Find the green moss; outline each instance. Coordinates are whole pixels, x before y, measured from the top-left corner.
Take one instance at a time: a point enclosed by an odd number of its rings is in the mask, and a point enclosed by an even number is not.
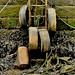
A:
[[[11,28],[15,26],[20,26],[18,19],[12,18],[11,17],[9,23],[9,27],[11,27]]]
[[[57,18],[57,29],[60,30],[64,30],[73,29],[67,25],[62,21]],[[74,20],[70,19],[63,19],[66,23],[73,27],[75,27],[75,22],[73,22],[75,20],[73,19]],[[70,22],[71,20],[72,22]]]
[[[75,27],[75,22],[71,24],[73,25],[71,26]]]
[[[57,30],[66,30],[70,29],[67,25],[60,20],[57,19]]]
[[[71,32],[70,37],[74,37],[75,35],[73,32]]]
[[[26,4],[28,0],[15,0],[17,1],[13,0],[10,0],[9,5],[16,5],[21,4],[19,5]],[[3,5],[5,5],[6,4],[8,0],[0,0],[0,4]]]
[[[3,20],[2,18],[2,25],[3,29],[4,27],[8,27],[9,23],[9,19],[8,18],[4,18]]]
[[[13,28],[15,26],[21,27],[20,26],[18,18],[2,18],[4,19],[0,19],[0,27],[7,28]]]
[[[12,6],[11,4],[11,6],[7,6],[2,12],[0,15],[0,17],[18,17],[19,16],[19,12],[21,5]],[[1,8],[0,6],[0,9],[2,9],[3,5]]]
[[[73,18],[71,17],[75,17],[75,14],[72,13],[59,8],[55,7],[57,14],[61,17],[65,17],[65,18],[70,17]],[[68,9],[73,12],[75,12],[75,8],[73,8],[68,6],[66,7],[61,7],[67,9]]]

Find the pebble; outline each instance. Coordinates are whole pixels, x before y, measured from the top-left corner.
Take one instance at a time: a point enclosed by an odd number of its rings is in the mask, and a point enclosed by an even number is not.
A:
[[[3,31],[1,29],[0,34],[1,32],[0,37],[1,35],[0,40],[0,58],[2,58],[2,60],[0,60],[0,65],[2,65],[4,70],[12,69],[13,68],[13,64],[14,64],[16,58],[12,58],[6,55],[10,54],[13,54],[16,50],[17,52],[17,48],[21,46],[28,46],[28,37],[27,39],[28,36],[27,31],[18,30],[14,31],[16,30],[10,31],[9,29],[8,32],[4,31]],[[70,44],[66,43],[63,45],[59,47],[58,51],[58,55],[61,56],[71,56],[73,59],[75,56],[75,39],[72,40],[68,43]],[[56,46],[60,44],[65,41],[71,37],[71,33],[73,32],[72,30],[70,33],[65,31],[66,32],[62,32],[58,31],[54,33],[56,34],[54,36],[51,32],[51,40],[52,38],[51,42],[51,46]],[[40,68],[40,72],[43,72],[42,68],[41,70]],[[75,35],[75,30],[74,33]]]

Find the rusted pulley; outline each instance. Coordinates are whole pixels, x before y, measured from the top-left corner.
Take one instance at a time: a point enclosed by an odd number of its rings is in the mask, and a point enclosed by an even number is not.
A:
[[[45,29],[39,29],[39,33],[41,41],[41,52],[48,52],[50,49],[50,39],[48,31]]]
[[[20,9],[19,14],[19,21],[22,26],[27,26],[27,5],[23,5]]]
[[[17,58],[15,63],[14,66],[15,67],[23,68],[28,66],[29,64],[29,60],[28,49],[26,47],[22,46],[23,47],[19,47],[18,50]]]
[[[30,27],[29,30],[29,50],[37,50],[38,48],[38,31],[37,27]]]
[[[56,31],[56,13],[54,8],[48,8],[48,30],[52,31]]]

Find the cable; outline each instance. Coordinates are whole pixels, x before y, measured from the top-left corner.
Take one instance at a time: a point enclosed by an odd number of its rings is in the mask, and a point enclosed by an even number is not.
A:
[[[3,11],[10,1],[10,0],[6,3],[6,5],[1,9],[0,13]]]
[[[48,1],[51,5],[55,5],[54,6],[64,10],[72,13],[75,14],[75,12],[73,12],[67,9],[61,7],[54,4],[48,0]]]
[[[59,18],[61,17],[56,14],[61,21],[65,23],[65,24],[71,28],[75,29],[75,27],[72,26],[66,22],[61,18]],[[74,14],[75,13],[71,11],[63,8],[59,6],[55,5],[57,7],[65,10]],[[54,5],[52,2],[48,1],[50,4]],[[45,2],[43,0],[40,1]]]
[[[48,1],[49,3],[57,7],[67,11],[72,13],[75,14],[75,13],[69,10],[63,8],[59,6],[53,4],[52,2]],[[59,18],[61,17],[57,15],[59,19],[63,22],[68,26],[71,28],[75,29],[75,27],[74,27],[70,25],[61,18]]]
[[[56,14],[60,20],[66,24],[68,26],[74,29],[75,29],[75,27],[72,26],[66,22],[61,18],[59,18],[61,17]]]

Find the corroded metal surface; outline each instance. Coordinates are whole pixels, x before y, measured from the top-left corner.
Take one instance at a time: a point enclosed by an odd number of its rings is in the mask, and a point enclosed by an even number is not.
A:
[[[27,5],[23,5],[20,9],[19,14],[19,21],[21,25],[26,26],[27,26],[27,21],[26,17]]]
[[[30,27],[29,30],[29,50],[37,50],[38,48],[38,31],[36,27]]]
[[[47,29],[48,28],[47,21],[47,0],[45,0],[45,7],[46,5],[45,10],[45,28]]]
[[[29,12],[29,22],[28,23],[30,28],[31,24],[31,9],[30,11],[31,0],[28,0],[28,4],[29,4],[28,8]]]
[[[48,31],[45,29],[39,29],[39,31],[41,42],[41,52],[46,52],[50,50],[50,39]]]
[[[17,66],[22,68],[27,66],[29,63],[29,58],[28,51],[26,47],[19,47],[18,50],[17,58],[14,66],[16,67]]]
[[[56,31],[56,13],[54,8],[48,8],[48,30],[52,31]]]
[[[28,21],[29,28],[32,24],[34,22],[34,24],[36,26],[37,24],[36,23],[39,23],[39,20],[41,19],[41,17],[43,18],[45,18],[45,25],[44,25],[46,29],[48,28],[47,20],[48,18],[47,18],[47,9],[48,7],[47,7],[47,0],[45,0],[45,3],[43,3],[43,4],[41,3],[41,4],[38,4],[39,1],[38,0],[35,0],[35,4],[34,5],[31,5],[31,0],[28,0],[28,10],[29,10],[29,21]],[[46,9],[44,10],[45,12],[43,12],[43,9],[40,10],[40,11],[37,9],[39,7],[41,8],[42,7],[43,8],[44,7]],[[42,16],[38,19],[39,16],[40,16],[40,13],[38,14],[36,13],[38,11],[41,12],[41,10],[42,10],[42,14],[41,14]],[[34,10],[33,11],[31,9],[33,7]],[[34,18],[34,20],[31,20],[32,18]],[[40,0],[40,2],[43,2]],[[31,24],[31,21],[33,21]],[[32,13],[34,13],[33,15]],[[44,15],[44,13],[46,14]],[[33,11],[35,11],[33,12]],[[38,20],[36,21],[36,20]],[[42,5],[41,4],[42,4]]]

